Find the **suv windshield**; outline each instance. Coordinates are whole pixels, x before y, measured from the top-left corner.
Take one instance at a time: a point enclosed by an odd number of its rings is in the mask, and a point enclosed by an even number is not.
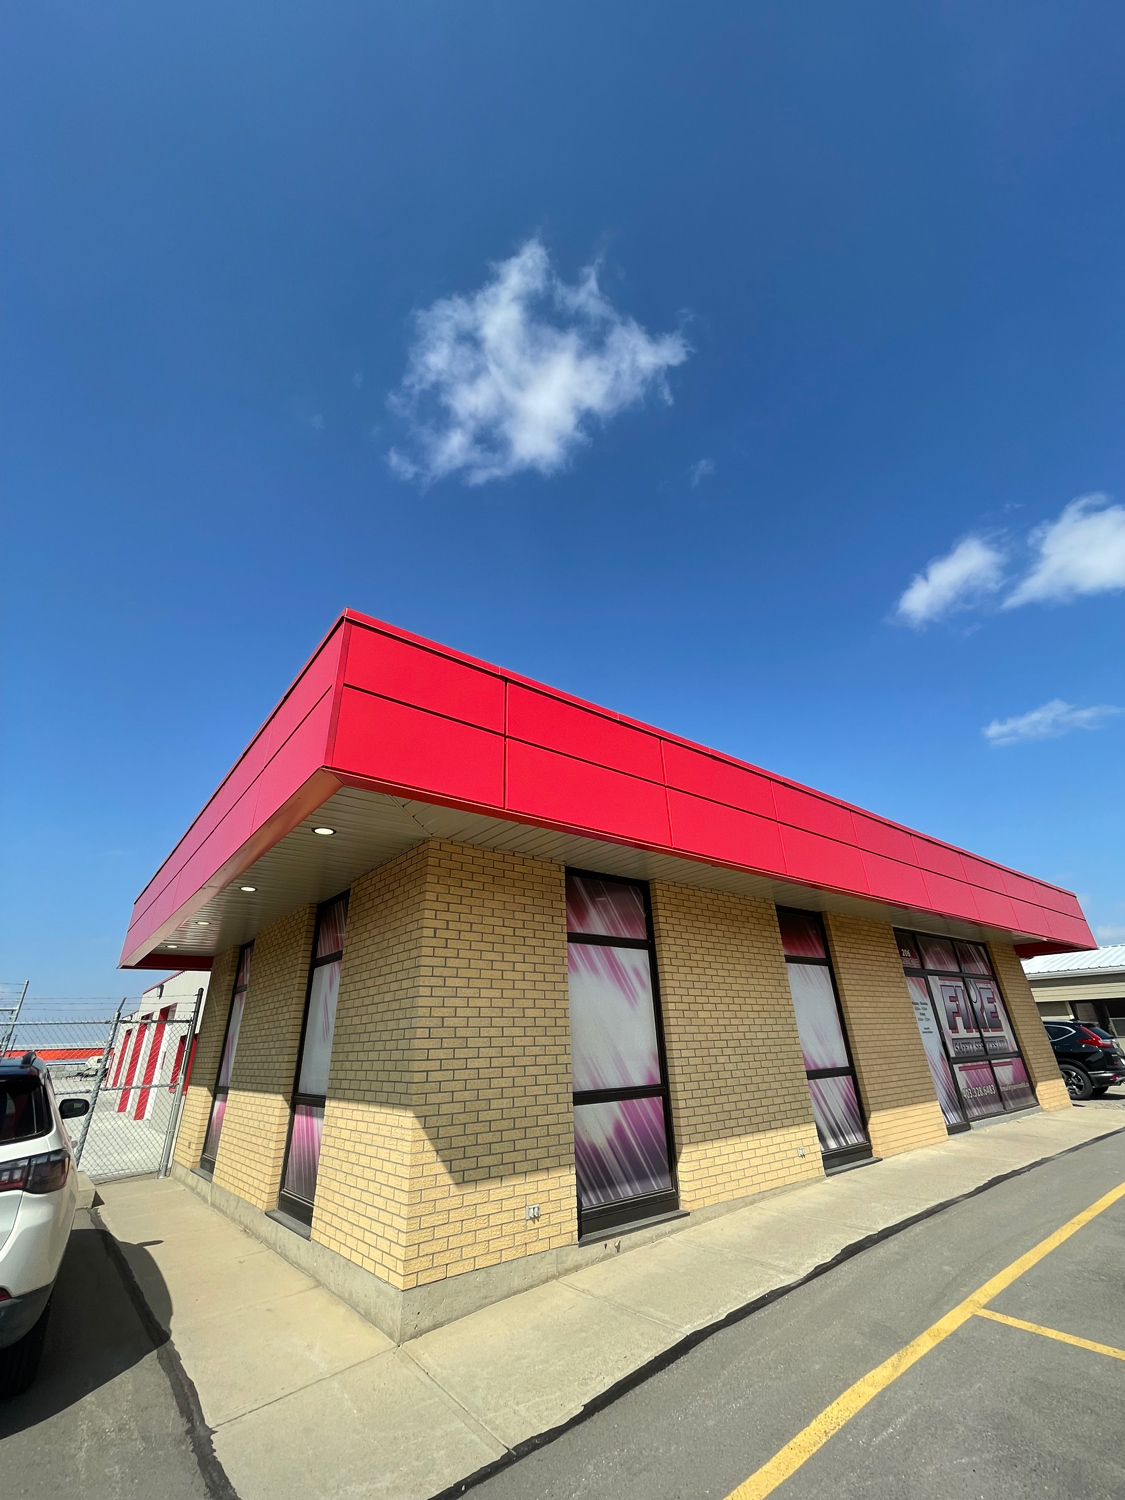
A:
[[[0,1076],[0,1145],[30,1139],[47,1133],[50,1127],[50,1112],[45,1089],[37,1077],[25,1075]]]
[[[1093,1033],[1100,1038],[1108,1040],[1114,1040],[1111,1033],[1099,1026],[1091,1023],[1084,1023],[1081,1024],[1085,1030]]]

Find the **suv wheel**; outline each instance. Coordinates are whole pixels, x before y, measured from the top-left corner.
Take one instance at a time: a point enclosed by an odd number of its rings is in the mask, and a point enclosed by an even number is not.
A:
[[[1061,1062],[1060,1069],[1068,1094],[1072,1100],[1085,1100],[1091,1098],[1094,1092],[1092,1083],[1086,1071],[1076,1064],[1068,1062]]]
[[[28,1389],[35,1377],[43,1350],[50,1313],[50,1302],[27,1333],[13,1344],[0,1351],[0,1399],[19,1395]]]

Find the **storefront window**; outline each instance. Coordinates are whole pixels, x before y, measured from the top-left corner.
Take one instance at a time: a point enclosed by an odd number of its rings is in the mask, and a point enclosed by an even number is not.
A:
[[[820,914],[778,907],[777,913],[807,1080],[820,1146],[827,1166],[843,1165],[871,1154]]]
[[[966,1128],[973,1120],[1032,1106],[1037,1102],[984,944],[918,933],[896,932],[896,936],[918,1025],[938,1097],[949,1131]]]
[[[278,1207],[306,1223],[311,1223],[318,1171],[323,1122],[347,920],[348,893],[322,905],[318,914],[289,1134]]]
[[[250,975],[253,947],[251,943],[241,947],[215,1088],[211,1112],[200,1163],[206,1171],[214,1171],[243,1015]]]
[[[566,892],[576,1174],[580,1236],[674,1210],[678,1205],[672,1169],[670,1113],[660,1028],[655,957],[645,884],[568,871]]]

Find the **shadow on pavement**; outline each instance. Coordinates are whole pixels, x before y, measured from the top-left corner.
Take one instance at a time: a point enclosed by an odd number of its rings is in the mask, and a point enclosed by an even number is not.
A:
[[[120,1247],[143,1290],[156,1323],[140,1314],[111,1246],[87,1213],[79,1211],[54,1291],[48,1334],[39,1373],[31,1388],[23,1395],[0,1403],[0,1438],[11,1436],[64,1411],[141,1361],[168,1338],[172,1303],[161,1273],[144,1245],[125,1245]]]

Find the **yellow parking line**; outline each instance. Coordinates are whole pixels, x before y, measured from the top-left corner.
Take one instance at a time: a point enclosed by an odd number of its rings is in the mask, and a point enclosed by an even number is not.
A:
[[[939,1343],[983,1309],[987,1303],[1094,1218],[1125,1196],[1124,1181],[986,1282],[978,1290],[883,1363],[856,1382],[758,1470],[728,1495],[725,1500],[763,1500],[809,1459],[864,1406]]]
[[[1068,1344],[1125,1361],[1125,1350],[1091,1341],[1053,1329],[1002,1314],[989,1309],[982,1308],[977,1311],[976,1315]]]

